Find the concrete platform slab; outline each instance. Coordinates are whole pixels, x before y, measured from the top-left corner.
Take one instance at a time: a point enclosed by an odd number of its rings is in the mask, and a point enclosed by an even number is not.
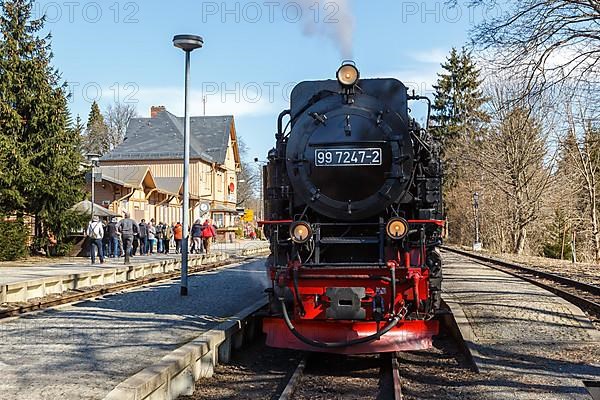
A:
[[[130,264],[124,265],[123,259],[115,259],[107,258],[105,264],[90,265],[88,258],[81,258],[61,259],[38,265],[29,265],[17,263],[12,267],[1,266],[0,271],[0,304],[7,303],[25,302],[29,300],[62,293],[69,290],[112,284],[138,279],[154,274],[171,272],[179,269],[181,256],[176,254],[162,255],[136,256],[131,258]],[[260,241],[244,241],[226,244],[216,244],[210,255],[190,255],[190,267],[224,260],[232,256],[251,256],[263,253],[268,249],[268,243]]]
[[[582,379],[600,379],[600,333],[580,309],[551,293],[512,276],[474,262],[464,257],[444,252],[444,299],[451,309],[463,337],[480,372],[502,378],[488,381],[489,399],[590,399],[589,395],[583,384]]]
[[[190,297],[180,298],[178,282],[167,282],[104,298],[34,314],[0,324],[0,391],[2,399],[101,399],[121,382],[160,360],[166,355],[264,297],[263,290],[267,284],[263,260],[189,277]]]

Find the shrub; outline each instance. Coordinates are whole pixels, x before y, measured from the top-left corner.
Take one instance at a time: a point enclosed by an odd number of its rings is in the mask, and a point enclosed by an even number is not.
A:
[[[241,239],[245,238],[244,237],[244,233],[242,228],[238,227],[239,228],[236,228],[235,234],[236,238]]]
[[[28,230],[23,220],[9,221],[0,216],[0,261],[13,261],[25,257],[28,253],[27,244],[28,234]]]
[[[75,246],[73,243],[58,243],[54,249],[53,254],[50,255],[52,256],[61,257],[70,256],[73,252],[73,250]]]

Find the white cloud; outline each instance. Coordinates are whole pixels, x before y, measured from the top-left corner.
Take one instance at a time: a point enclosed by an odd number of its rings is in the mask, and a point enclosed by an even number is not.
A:
[[[238,116],[251,115],[255,116],[272,114],[278,108],[276,103],[269,98],[268,93],[263,93],[254,87],[245,89],[241,86],[234,90],[235,85],[231,85],[231,92],[214,91],[206,92],[206,115],[231,115]],[[139,100],[137,105],[139,113],[143,116],[149,112],[151,106],[165,106],[173,115],[184,116],[184,93],[183,88],[163,87],[142,87],[135,97]],[[204,94],[202,90],[191,90],[189,101],[191,116],[203,116],[204,105],[203,100]]]
[[[203,98],[206,94],[206,115],[231,115],[238,116],[249,115],[256,116],[276,114],[279,110],[285,107],[287,94],[290,89],[285,85],[281,85],[277,88],[253,82],[248,84],[240,83],[206,83],[202,85],[202,89],[192,89],[190,95],[190,111],[192,116],[202,116],[204,107]],[[135,84],[104,86],[96,83],[86,86],[76,83],[70,83],[70,90],[71,96],[69,105],[75,114],[86,116],[93,101],[97,101],[103,111],[110,105],[116,102],[135,104],[141,116],[149,115],[151,106],[164,106],[175,115],[184,116],[184,87],[140,87]]]
[[[434,48],[426,51],[422,51],[409,54],[415,60],[422,63],[433,64],[439,64],[443,63],[446,59],[449,53],[449,51],[445,49],[438,48]]]

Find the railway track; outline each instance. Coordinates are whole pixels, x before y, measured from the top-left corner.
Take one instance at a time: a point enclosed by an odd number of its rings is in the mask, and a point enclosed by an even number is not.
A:
[[[481,400],[476,388],[467,391],[482,378],[472,370],[471,361],[465,356],[462,343],[451,333],[449,325],[442,324],[440,334],[434,340],[433,347],[426,350],[394,353],[351,356],[322,353],[306,353],[294,350],[266,347],[264,335],[257,336],[255,341],[247,343],[233,354],[229,363],[216,365],[214,377],[197,382],[194,394],[190,396],[183,396],[178,400],[250,400],[259,399],[331,400],[335,399],[386,400],[394,399],[419,400],[458,398],[465,400]]]
[[[171,280],[180,276],[180,272],[176,271],[172,272],[157,274],[132,281],[114,284],[99,288],[92,288],[88,290],[78,290],[78,293],[60,295],[55,298],[45,298],[38,301],[32,301],[27,304],[22,304],[5,309],[0,310],[0,320],[54,307],[58,306],[96,298],[109,294],[116,293],[150,284]],[[228,260],[216,262],[190,268],[189,273],[191,275],[213,270],[245,260],[250,260],[258,256],[251,256],[249,257],[233,257]]]
[[[400,366],[397,358],[397,354],[392,355],[392,366],[391,366],[393,386],[393,395],[394,400],[403,400],[402,387],[400,377]]]
[[[472,259],[481,264],[509,274],[545,289],[557,295],[587,311],[596,321],[600,321],[600,287],[581,282],[555,274],[498,259],[453,248],[442,246],[443,250],[464,256]]]
[[[301,359],[279,398],[279,400],[291,400],[297,397],[296,394],[301,398],[311,398],[315,395],[310,391],[306,393],[306,387],[310,386],[307,378],[320,379],[322,371],[316,364],[333,357],[333,358],[340,357],[335,355],[313,354],[307,354]],[[377,393],[377,399],[386,399],[403,400],[400,376],[400,365],[395,354],[383,354],[379,356],[364,356],[367,365],[371,363],[374,357],[379,357],[378,388],[373,390],[371,394]],[[357,368],[350,366],[347,370],[341,371],[335,371],[336,375],[351,376],[357,372]],[[341,392],[339,395],[334,395],[334,398],[346,398]],[[323,393],[324,396],[328,396],[333,393]],[[335,383],[332,386],[335,391]],[[357,398],[362,397],[357,394]],[[353,364],[350,360],[349,364]]]

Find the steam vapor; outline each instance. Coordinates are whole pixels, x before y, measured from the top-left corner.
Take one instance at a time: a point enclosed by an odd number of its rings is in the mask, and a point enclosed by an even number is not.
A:
[[[308,36],[320,36],[328,38],[338,49],[342,58],[347,59],[352,59],[353,49],[354,18],[350,6],[350,0],[287,0],[291,3],[296,3],[302,7],[303,33]]]

